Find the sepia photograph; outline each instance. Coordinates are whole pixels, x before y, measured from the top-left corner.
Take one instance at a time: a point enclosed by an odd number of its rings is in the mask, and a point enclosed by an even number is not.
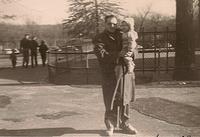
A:
[[[29,137],[152,137],[200,137],[200,0],[0,0],[0,137],[10,137],[14,136]]]

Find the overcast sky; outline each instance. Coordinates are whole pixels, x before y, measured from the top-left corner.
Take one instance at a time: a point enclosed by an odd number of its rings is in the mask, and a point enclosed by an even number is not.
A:
[[[5,14],[16,14],[18,19],[14,22],[21,24],[25,23],[28,20],[33,20],[40,24],[50,24],[61,23],[63,19],[67,17],[67,11],[68,7],[67,0],[22,0],[9,4],[1,4],[0,7],[0,11]],[[135,13],[136,14],[143,9],[149,5],[152,5],[152,11],[153,11],[168,15],[175,15],[175,0],[122,0],[116,0],[114,1],[119,1],[121,6],[124,8],[127,14],[131,14]]]

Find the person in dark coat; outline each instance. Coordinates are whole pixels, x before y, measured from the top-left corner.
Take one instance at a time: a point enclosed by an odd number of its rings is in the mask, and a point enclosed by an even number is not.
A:
[[[40,46],[39,47],[39,51],[42,59],[42,63],[44,67],[45,66],[46,60],[46,53],[48,49],[48,48],[44,40],[42,40]]]
[[[12,49],[12,53],[10,54],[10,58],[12,65],[13,68],[15,68],[17,63],[17,57],[15,51],[15,49]]]
[[[31,52],[31,66],[34,67],[34,62],[36,67],[37,65],[38,67],[37,56],[37,49],[39,46],[37,40],[38,39],[34,36],[33,35],[31,42],[31,48],[30,46]]]
[[[118,28],[117,30],[117,20],[115,16],[111,15],[105,17],[105,30],[101,33],[96,35],[94,39],[93,40],[94,47],[94,51],[96,55],[99,62],[102,74],[102,84],[103,96],[106,112],[105,110],[105,114],[104,121],[107,128],[107,132],[106,130],[107,135],[111,136],[113,133],[114,128],[117,126],[117,114],[119,106],[120,108],[120,123],[119,127],[124,131],[127,133],[132,134],[136,134],[136,130],[130,125],[129,120],[129,106],[130,102],[133,98],[133,96],[135,85],[135,80],[134,73],[130,74],[125,74],[125,65],[123,65],[123,58],[118,61],[119,54],[122,49],[122,34]],[[116,74],[115,72],[115,68],[116,66],[120,66],[122,70],[120,74]]]
[[[29,34],[25,34],[24,38],[20,41],[20,52],[22,52],[23,56],[23,62],[22,66],[28,68],[29,60],[29,56],[30,42],[30,35]]]

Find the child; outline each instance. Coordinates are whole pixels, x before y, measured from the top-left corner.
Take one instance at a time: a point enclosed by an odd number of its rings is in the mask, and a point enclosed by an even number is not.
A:
[[[17,57],[15,53],[15,49],[12,49],[12,53],[10,54],[10,58],[13,68],[17,67],[16,66],[17,61]]]
[[[134,20],[131,18],[126,18],[126,19],[122,21],[121,25],[121,29],[123,33],[122,36],[122,49],[119,56],[122,57],[123,57],[125,63],[127,68],[127,73],[133,73],[135,66],[134,62],[133,61],[134,55],[134,51],[137,45],[136,40],[138,37],[137,32],[134,31]]]

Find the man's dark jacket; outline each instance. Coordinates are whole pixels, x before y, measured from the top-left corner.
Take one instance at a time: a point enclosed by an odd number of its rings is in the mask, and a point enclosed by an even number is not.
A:
[[[116,65],[118,65],[125,69],[125,67],[122,67],[123,61],[120,62],[122,63],[117,64],[116,60],[118,59],[120,51],[121,51],[122,47],[122,34],[121,32],[117,30],[113,33],[109,33],[109,32],[105,30],[105,31],[96,36],[93,40],[94,47],[94,51],[98,59],[102,72],[102,82],[103,94],[104,102],[105,106],[108,111],[113,109],[114,101],[118,91],[118,93],[120,93],[123,100],[123,105],[125,106],[130,103],[131,99],[132,101],[134,100],[135,88],[135,75],[134,73],[130,74],[125,73],[117,74],[120,76],[116,76],[115,72],[114,70]]]
[[[116,85],[117,82],[115,74],[114,69],[116,65],[116,61],[120,52],[122,48],[122,36],[121,32],[117,30],[113,33],[111,33],[105,30],[106,31],[104,31],[96,36],[93,40],[94,47],[94,51],[97,57],[101,68],[102,74],[102,85],[103,91],[104,103],[107,111],[112,109],[112,101],[114,97],[115,93],[114,94]]]
[[[113,33],[111,33],[105,30],[106,31],[104,31],[96,36],[93,40],[93,44],[95,45],[94,50],[95,53],[98,59],[103,72],[108,73],[110,73],[110,71],[114,72],[114,68],[116,64],[116,61],[118,57],[120,50],[121,52],[122,46],[122,34],[121,32],[117,30]]]
[[[31,45],[30,40],[29,40],[25,38],[23,38],[20,42],[20,51],[25,51],[29,50]]]
[[[31,53],[37,53],[37,47],[39,47],[39,46],[36,40],[31,40],[30,49],[31,49]]]

